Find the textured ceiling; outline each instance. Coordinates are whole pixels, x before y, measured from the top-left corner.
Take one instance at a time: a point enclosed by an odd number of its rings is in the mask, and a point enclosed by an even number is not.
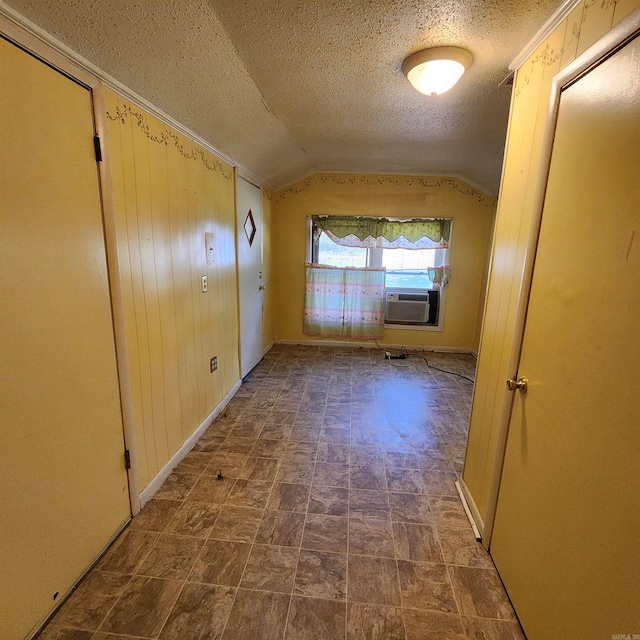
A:
[[[507,75],[507,66],[559,5],[559,0],[208,0],[10,0],[6,3],[189,128],[276,189],[314,171],[458,175],[494,194],[498,187],[511,89],[498,85]],[[460,44],[472,52],[475,61],[457,86],[448,93],[434,98],[421,95],[410,86],[399,69],[404,58],[423,47]]]

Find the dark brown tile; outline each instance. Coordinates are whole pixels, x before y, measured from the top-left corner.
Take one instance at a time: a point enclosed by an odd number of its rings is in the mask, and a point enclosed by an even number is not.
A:
[[[101,629],[106,632],[133,636],[154,637],[158,635],[167,616],[167,612],[171,610],[184,583],[176,580],[168,580],[138,576],[134,576],[129,583],[103,623]]]
[[[313,465],[308,462],[293,460],[283,460],[281,463],[276,475],[276,482],[294,484],[305,484],[310,485],[313,477]]]
[[[169,476],[155,495],[155,499],[184,500],[198,480],[199,473],[184,473],[173,471]]]
[[[515,621],[516,618],[501,581],[496,571],[491,569],[453,566],[449,565],[449,573],[460,608],[461,615]]]
[[[457,613],[456,603],[445,564],[409,562],[404,560],[398,560],[398,567],[402,597],[402,603],[405,608],[435,610],[450,613]]]
[[[459,497],[437,496],[429,496],[429,505],[432,515],[432,519],[435,524],[454,527],[462,527],[469,528],[470,526],[468,519],[460,501]]]
[[[349,488],[349,465],[343,464],[322,463],[318,462],[315,466],[315,470],[312,485],[329,486]]]
[[[167,527],[166,532],[170,534],[203,538],[208,537],[211,529],[220,512],[221,506],[207,503],[184,502]]]
[[[313,486],[311,491],[308,509],[309,513],[339,516],[347,516],[349,510],[348,489],[328,486]]]
[[[241,584],[243,588],[286,593],[290,594],[292,592],[298,560],[299,549],[280,546],[271,546],[255,544],[252,550],[245,568]]]
[[[344,602],[297,596],[292,596],[291,604],[285,636],[285,640],[344,640],[346,624],[346,606]]]
[[[226,477],[222,480],[218,480],[215,475],[204,473],[194,486],[186,498],[186,502],[200,502],[212,504],[223,504],[228,496],[234,483],[233,478]]]
[[[302,542],[303,548],[340,553],[346,553],[347,549],[348,527],[348,518],[311,514],[307,514]]]
[[[386,472],[389,491],[397,492],[418,494],[425,493],[425,488],[421,471],[416,469],[394,468],[387,468]]]
[[[251,454],[253,456],[280,459],[284,453],[286,445],[286,440],[282,439],[270,439],[261,437],[257,441]]]
[[[254,591],[239,589],[232,607],[223,636],[223,640],[281,640],[284,632],[289,604],[290,596],[285,594]]]
[[[143,509],[133,518],[129,526],[129,530],[142,530],[161,533],[166,528],[174,514],[178,511],[182,503],[181,501],[173,500],[163,500],[153,499],[145,505]]]
[[[239,477],[242,478],[252,480],[272,481],[274,480],[279,462],[277,459],[260,457],[249,457],[247,461],[240,472]]]
[[[58,627],[63,627],[67,626],[90,630],[97,630],[99,626],[129,581],[130,577],[126,575],[118,575],[92,570],[84,579],[54,617],[52,624]]]
[[[237,586],[240,582],[247,559],[252,545],[243,543],[213,540],[207,541],[197,560],[189,577],[190,581],[231,586]]]
[[[376,518],[350,518],[349,523],[349,554],[367,555],[393,558],[395,555],[393,529],[390,521]]]
[[[391,516],[394,521],[420,523],[427,523],[430,515],[429,499],[426,495],[398,493],[389,493],[389,497],[391,512]]]
[[[273,484],[269,482],[258,481],[254,480],[238,479],[233,486],[226,501],[226,505],[241,506],[261,509],[265,507]]]
[[[133,574],[140,566],[158,537],[158,534],[144,531],[126,530],[117,538],[96,566],[97,569],[118,573],[122,573]]]
[[[273,487],[267,503],[267,509],[298,512],[306,512],[309,499],[310,487],[309,485],[282,483],[276,483]]]
[[[229,435],[225,440],[220,447],[219,452],[221,454],[227,453],[249,455],[255,444],[257,438],[243,437],[236,437]]]
[[[495,620],[480,618],[473,618],[463,616],[462,619],[468,640],[526,640],[525,636],[520,626],[517,622],[501,620]]]
[[[227,478],[237,478],[241,470],[249,457],[249,453],[235,453],[227,451],[219,451],[212,459],[205,471],[205,473],[216,476],[220,473]]]
[[[405,640],[405,628],[401,609],[380,605],[349,603],[347,607],[347,640]]]
[[[346,594],[347,555],[302,549],[300,553],[295,580],[294,594],[334,600],[345,600]]]
[[[404,559],[418,561],[438,562],[443,563],[443,559],[440,547],[433,527],[421,524],[398,522],[394,522],[393,526],[396,554],[399,559]]]
[[[253,438],[257,438],[262,430],[264,424],[264,420],[258,421],[249,420],[243,421],[240,418],[236,423],[229,435],[232,437]]]
[[[235,588],[215,585],[187,583],[182,590],[160,635],[161,640],[220,640],[236,592]]]
[[[278,440],[284,443],[288,439],[289,439],[293,430],[293,427],[289,425],[273,424],[266,424],[260,432],[259,439]],[[255,455],[255,446],[254,451],[251,455]]]
[[[405,622],[406,636],[407,640],[467,640],[463,630],[459,615],[430,611],[426,611],[403,609],[403,615]]]
[[[77,629],[59,627],[48,625],[38,637],[38,640],[92,640],[95,636],[93,631],[89,631]]]
[[[387,485],[384,467],[380,466],[354,466],[352,461],[350,483],[351,488],[386,491]]]
[[[354,602],[400,606],[401,601],[396,561],[392,559],[350,555],[348,561],[348,602]]]
[[[187,578],[204,543],[202,539],[162,534],[151,549],[146,559],[137,572],[140,575],[162,578],[170,578],[178,580],[183,580]]]
[[[238,542],[253,542],[262,518],[263,511],[258,509],[228,505],[224,505],[221,509],[218,517],[210,532],[209,539],[227,540]]]
[[[349,495],[349,515],[352,517],[369,517],[389,519],[390,515],[388,495],[387,492],[362,490],[351,488]]]
[[[437,531],[441,546],[445,563],[450,564],[493,569],[494,565],[488,553],[479,542],[477,542],[470,528],[437,527]]]
[[[305,517],[304,514],[284,511],[272,510],[265,511],[260,524],[256,538],[256,542],[262,544],[275,545],[293,547],[299,547],[303,529]]]
[[[191,451],[185,456],[175,469],[176,472],[181,473],[191,473],[199,475],[208,465],[212,459],[212,454],[199,451]]]

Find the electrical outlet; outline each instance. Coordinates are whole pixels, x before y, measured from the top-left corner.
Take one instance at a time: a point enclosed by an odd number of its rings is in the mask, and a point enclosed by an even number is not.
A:
[[[210,360],[210,372],[212,373],[217,370],[217,356],[213,356]]]
[[[201,289],[202,293],[206,293],[208,289],[208,279],[206,275],[202,276],[201,277]]]

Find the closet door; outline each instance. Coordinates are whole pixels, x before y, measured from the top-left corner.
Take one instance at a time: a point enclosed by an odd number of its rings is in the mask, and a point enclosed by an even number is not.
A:
[[[640,73],[640,41],[638,37],[562,91],[518,374],[528,380],[528,392],[516,391],[491,546],[491,552],[529,640],[592,640],[640,634],[639,550],[640,510],[638,463],[640,456]]]
[[[0,37],[0,339],[2,343],[0,369],[0,568],[0,637],[6,640],[21,640],[37,627],[130,516],[121,413],[97,167],[93,144],[94,133],[91,92]]]

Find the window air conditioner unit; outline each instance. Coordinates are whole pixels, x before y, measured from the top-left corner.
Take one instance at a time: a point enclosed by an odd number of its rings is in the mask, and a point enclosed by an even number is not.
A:
[[[385,302],[385,322],[391,324],[413,324],[415,325],[428,324],[429,316],[429,295],[428,291],[418,292],[404,292],[387,290]]]

